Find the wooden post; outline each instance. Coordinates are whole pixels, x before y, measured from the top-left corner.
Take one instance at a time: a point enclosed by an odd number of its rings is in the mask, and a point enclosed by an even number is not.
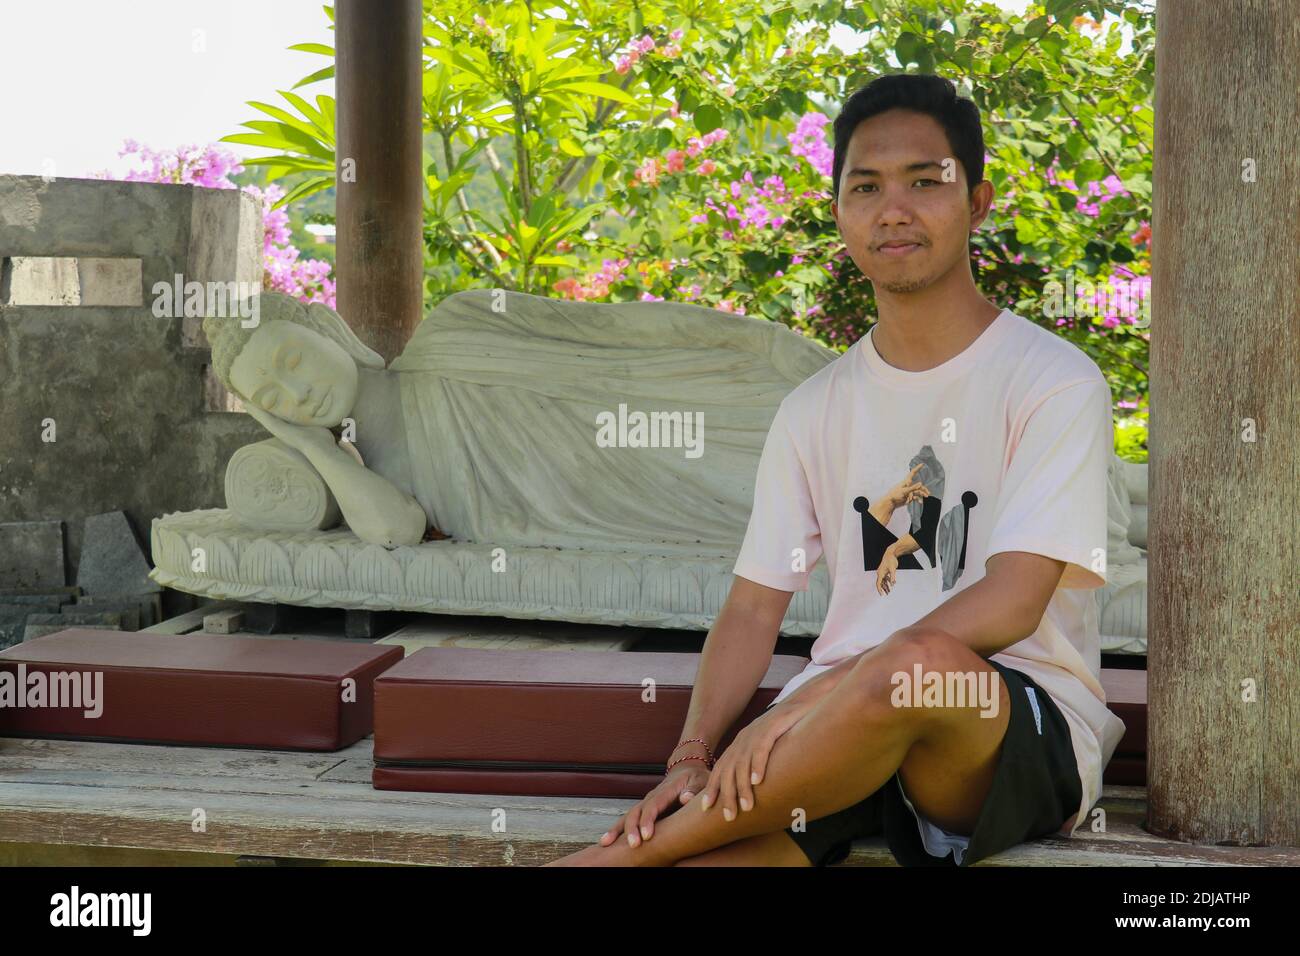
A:
[[[422,120],[422,5],[420,0],[338,0],[336,7],[336,63],[337,117],[336,140],[337,204],[336,261],[338,311],[363,341],[390,361],[398,355],[421,319],[423,275]]]
[[[1151,366],[1148,829],[1165,837],[1202,843],[1300,845],[1300,387],[1300,188],[1300,20],[1271,0],[1218,0],[1214,3],[1168,2],[1157,7]]]

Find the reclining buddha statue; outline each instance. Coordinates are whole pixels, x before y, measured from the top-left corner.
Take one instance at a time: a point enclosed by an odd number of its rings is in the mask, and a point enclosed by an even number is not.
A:
[[[346,526],[361,540],[391,549],[416,545],[432,536],[486,544],[688,555],[734,555],[747,524],[758,457],[775,408],[789,390],[836,355],[780,324],[672,302],[592,304],[483,288],[450,295],[425,319],[391,366],[361,342],[336,311],[274,292],[261,293],[256,325],[236,317],[205,319],[215,373],[280,444],[302,456],[329,491]],[[227,497],[245,527],[284,528],[281,514],[237,506],[229,497],[244,494],[228,472]],[[342,425],[357,451],[337,442],[329,429]]]

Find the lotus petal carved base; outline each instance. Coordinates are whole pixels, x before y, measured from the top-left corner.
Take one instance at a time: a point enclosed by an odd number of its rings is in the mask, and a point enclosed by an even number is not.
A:
[[[227,508],[171,513],[152,520],[153,579],[166,587],[214,598],[309,606],[464,614],[704,630],[712,626],[733,581],[734,555],[679,557],[640,553],[528,547],[499,548],[493,545],[441,540],[390,550],[363,542],[344,526],[326,530],[290,532],[253,531],[242,526]],[[829,588],[824,565],[814,571],[810,591],[796,592],[781,631],[790,636],[817,636],[828,606]]]

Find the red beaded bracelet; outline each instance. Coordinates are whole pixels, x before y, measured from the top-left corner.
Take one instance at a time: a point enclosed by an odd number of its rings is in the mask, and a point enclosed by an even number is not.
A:
[[[703,738],[688,738],[678,742],[673,752],[684,743],[693,742],[700,742],[704,747],[711,763],[715,760],[714,755]]]
[[[696,755],[686,755],[668,764],[665,770],[665,774],[673,768],[676,764],[686,760],[704,760],[706,763],[706,769],[712,770],[713,764],[710,759]]]

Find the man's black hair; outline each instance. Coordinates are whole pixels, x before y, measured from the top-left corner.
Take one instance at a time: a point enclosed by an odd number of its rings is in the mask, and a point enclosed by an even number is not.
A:
[[[948,79],[933,74],[892,74],[879,77],[850,96],[833,123],[833,195],[838,202],[838,191],[848,145],[853,132],[862,121],[891,109],[902,108],[932,116],[944,130],[955,157],[964,169],[970,193],[983,178],[985,146],[978,108],[972,100],[958,96],[955,85]]]

